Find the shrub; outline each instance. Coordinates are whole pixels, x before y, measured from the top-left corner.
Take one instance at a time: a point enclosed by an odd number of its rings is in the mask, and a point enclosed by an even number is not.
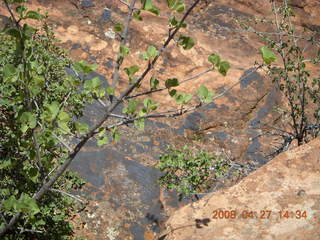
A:
[[[229,168],[228,163],[220,156],[214,155],[202,150],[194,150],[186,146],[180,149],[170,146],[165,150],[167,151],[160,156],[160,162],[157,164],[157,168],[164,173],[159,179],[159,183],[166,188],[170,190],[176,190],[179,194],[180,199],[191,194],[198,194],[209,189],[211,186],[211,180],[221,177],[226,173]]]

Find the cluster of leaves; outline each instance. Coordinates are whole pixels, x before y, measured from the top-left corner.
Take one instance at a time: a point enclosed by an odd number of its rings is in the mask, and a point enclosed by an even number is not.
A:
[[[273,10],[277,20],[274,24],[278,33],[277,37],[261,33],[257,34],[267,42],[268,46],[261,47],[261,53],[263,60],[268,72],[271,77],[273,82],[278,86],[279,90],[283,92],[288,104],[287,113],[290,117],[291,121],[292,130],[288,139],[296,139],[300,145],[319,135],[320,131],[320,76],[312,76],[307,64],[319,65],[320,61],[320,53],[319,42],[317,46],[313,37],[307,38],[299,37],[291,21],[294,14],[286,0],[282,5],[278,6],[274,5]],[[316,56],[311,59],[306,58],[306,51],[309,47],[318,48]],[[281,65],[276,62],[277,58],[276,53],[279,57]],[[313,115],[307,114],[312,109]],[[313,103],[312,108],[308,103]]]
[[[159,179],[161,185],[170,190],[176,190],[179,194],[180,199],[191,194],[196,194],[209,189],[210,187],[210,180],[223,176],[229,168],[228,163],[220,156],[214,155],[201,150],[194,150],[187,146],[179,149],[171,146],[169,146],[165,152],[160,157],[160,161],[156,167],[164,173]]]

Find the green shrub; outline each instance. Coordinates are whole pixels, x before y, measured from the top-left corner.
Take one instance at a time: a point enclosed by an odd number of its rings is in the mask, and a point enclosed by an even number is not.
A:
[[[187,146],[185,146],[181,149],[170,146],[165,150],[167,151],[160,156],[160,162],[157,164],[157,168],[164,173],[159,179],[161,185],[170,190],[175,190],[179,193],[180,199],[188,195],[200,193],[209,189],[211,180],[215,179],[224,175],[229,168],[229,166],[225,160],[220,156],[214,155],[202,150],[197,150],[195,151]]]

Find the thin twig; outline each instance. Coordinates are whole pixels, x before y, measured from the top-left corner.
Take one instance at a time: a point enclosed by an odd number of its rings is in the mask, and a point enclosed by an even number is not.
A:
[[[320,41],[312,39],[311,37],[304,37],[291,34],[289,34],[281,32],[267,32],[257,31],[253,29],[249,29],[247,30],[238,30],[233,32],[236,33],[246,33],[246,32],[258,34],[263,35],[267,35],[283,37],[285,36],[292,37],[292,38],[304,40],[309,41],[315,43],[320,43]]]
[[[68,149],[68,150],[70,154],[73,150],[65,141],[55,134],[53,133],[51,134],[62,144]]]
[[[36,233],[43,233],[43,231],[28,229],[24,229],[20,227],[17,228],[21,231],[20,234],[25,232]]]
[[[137,94],[130,96],[125,97],[124,100],[125,100],[138,97],[140,96],[147,95],[157,92],[162,91],[170,88],[168,87],[162,87],[164,88],[160,88],[147,91]],[[214,69],[210,68],[202,72],[196,74],[181,81],[180,80],[179,86],[184,83],[197,78],[213,70]]]
[[[130,9],[130,5],[126,2],[122,0],[119,0],[121,3],[125,5]],[[137,10],[141,10],[139,8],[135,8],[135,7],[132,9]]]
[[[78,197],[69,193],[56,189],[50,188],[50,191],[54,192],[58,192],[59,193],[67,196],[74,199],[75,200],[83,204],[85,204],[85,201],[82,200]]]
[[[245,75],[246,76],[241,77],[239,81],[230,86],[222,92],[219,94],[214,96],[213,99],[214,100],[224,95],[231,90],[236,86],[246,79],[249,76],[255,72],[259,69],[263,67],[260,65],[254,68]]]

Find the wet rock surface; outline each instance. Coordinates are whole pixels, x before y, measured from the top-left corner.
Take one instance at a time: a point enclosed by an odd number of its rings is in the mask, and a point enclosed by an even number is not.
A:
[[[80,174],[88,182],[80,194],[91,203],[78,221],[84,223],[77,226],[76,234],[91,239],[152,239],[164,228],[164,222],[175,210],[191,201],[179,202],[176,195],[159,188],[157,180],[160,174],[154,167],[166,145],[171,144],[181,147],[186,144],[212,152],[224,150],[238,162],[253,165],[256,169],[268,161],[263,154],[271,151],[270,144],[274,139],[264,141],[257,137],[261,132],[262,122],[277,123],[280,115],[272,109],[282,101],[278,92],[272,88],[270,81],[259,71],[253,71],[254,62],[260,59],[258,50],[262,43],[251,35],[240,33],[233,19],[239,17],[271,15],[269,1],[221,0],[201,5],[187,21],[189,26],[186,32],[196,40],[197,44],[191,51],[184,51],[171,44],[156,68],[160,82],[164,82],[166,78],[175,77],[182,79],[194,75],[208,68],[207,56],[212,53],[218,53],[224,59],[230,62],[232,66],[226,78],[213,72],[179,86],[178,91],[192,93],[202,84],[219,94],[235,83],[240,82],[232,90],[212,103],[190,114],[174,119],[147,120],[145,131],[138,131],[129,126],[121,129],[122,137],[119,143],[111,143],[99,149],[94,141],[88,143],[72,164],[71,168]],[[49,12],[49,19],[54,31],[64,47],[70,50],[71,57],[76,60],[85,60],[99,65],[97,72],[92,74],[89,78],[97,76],[107,85],[111,78],[119,43],[112,24],[121,20],[126,10],[126,5],[114,0],[106,1],[95,0],[87,1],[40,1],[33,0],[30,7],[42,9]],[[132,55],[125,59],[123,66],[129,66],[133,64],[146,65],[138,56],[149,44],[159,46],[167,35],[166,27],[168,14],[164,2],[158,1],[162,12],[159,18],[147,13],[143,13],[144,22],[133,22],[129,36]],[[297,20],[314,29],[320,26],[317,1],[305,1],[297,4],[298,11]],[[83,121],[93,125],[105,109],[97,102],[87,106]],[[153,100],[160,102],[161,106],[159,111],[177,106],[164,91],[152,96]],[[121,73],[119,92],[128,86],[126,76]],[[240,179],[236,178],[220,183],[219,188],[235,184]],[[1,23],[5,23],[7,19],[4,9],[0,4]],[[149,89],[149,82],[141,84],[140,92]],[[309,14],[315,20],[311,23],[303,14]],[[121,105],[116,112],[121,113]]]

